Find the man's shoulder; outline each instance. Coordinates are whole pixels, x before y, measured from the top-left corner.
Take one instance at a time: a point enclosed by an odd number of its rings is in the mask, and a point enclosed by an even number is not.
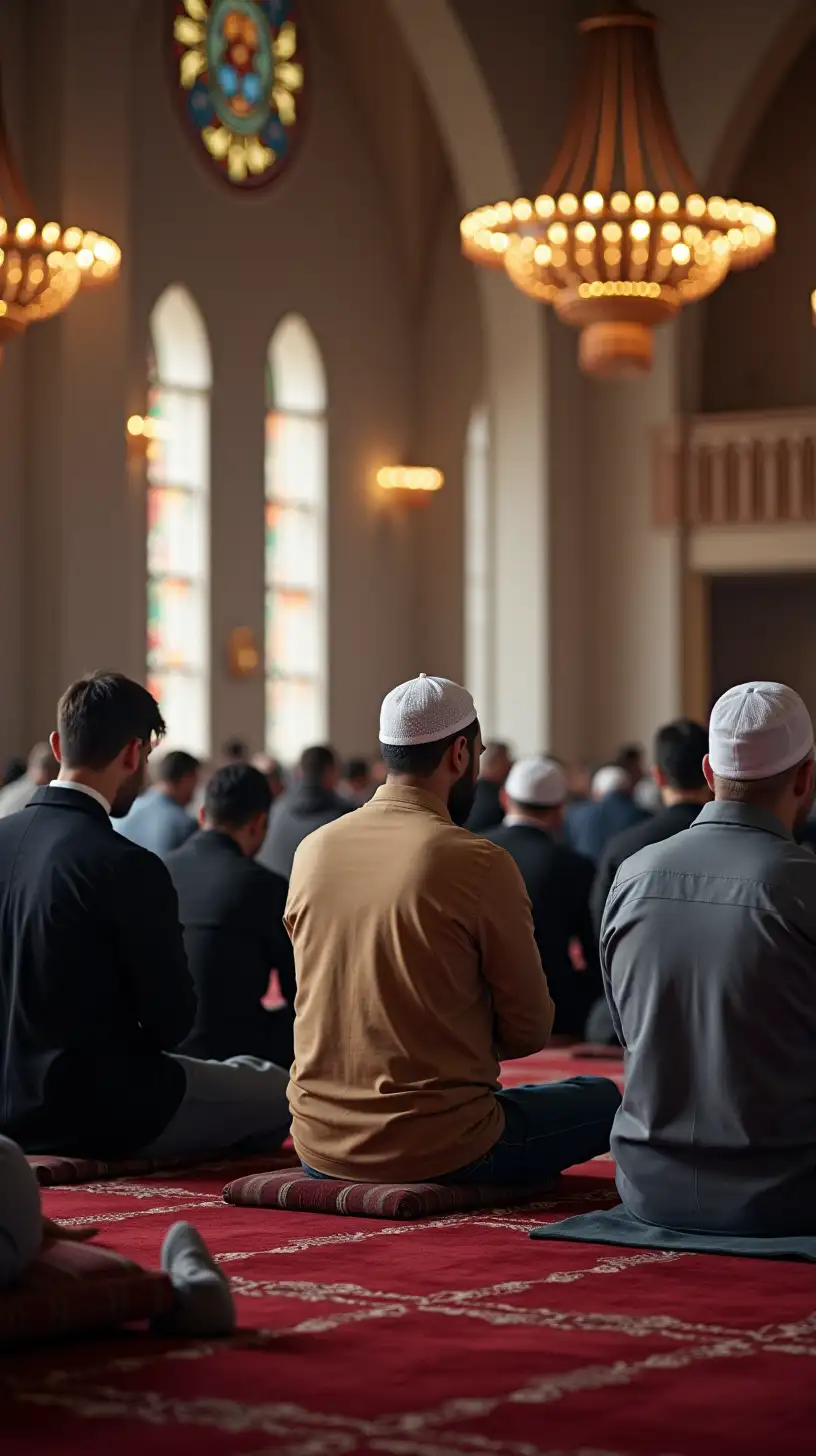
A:
[[[657,819],[651,818],[629,826],[615,834],[607,844],[604,857],[609,864],[617,867],[646,847],[664,841],[667,836],[656,832],[658,826]]]

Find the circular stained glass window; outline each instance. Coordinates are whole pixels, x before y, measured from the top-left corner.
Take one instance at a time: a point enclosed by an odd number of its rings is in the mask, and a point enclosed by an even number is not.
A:
[[[174,6],[173,39],[178,78],[192,127],[215,167],[225,180],[239,189],[257,188],[274,180],[290,159],[297,143],[303,102],[304,78],[294,0],[177,0]]]

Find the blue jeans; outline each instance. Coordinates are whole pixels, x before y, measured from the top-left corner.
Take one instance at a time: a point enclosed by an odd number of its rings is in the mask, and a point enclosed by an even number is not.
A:
[[[621,1100],[621,1094],[614,1082],[606,1078],[581,1076],[550,1084],[535,1084],[499,1091],[495,1094],[505,1113],[505,1129],[500,1139],[483,1157],[453,1172],[422,1181],[457,1184],[525,1185],[545,1182],[567,1168],[609,1151],[612,1124]],[[311,1177],[322,1179],[330,1177],[303,1164],[304,1171]]]
[[[609,1150],[612,1124],[622,1098],[617,1085],[607,1078],[581,1076],[550,1084],[533,1084],[498,1091],[496,1095],[504,1110],[506,1122],[502,1136],[483,1157],[435,1181],[462,1184],[485,1183],[516,1186],[544,1182],[571,1166],[582,1163]]]

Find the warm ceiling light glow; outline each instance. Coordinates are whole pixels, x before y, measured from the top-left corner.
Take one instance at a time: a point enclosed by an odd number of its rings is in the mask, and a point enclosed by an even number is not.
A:
[[[533,205],[524,200],[475,209],[461,223],[464,256],[481,265],[503,268],[514,286],[531,298],[553,305],[560,320],[581,330],[580,363],[585,371],[605,376],[646,372],[651,366],[654,328],[670,320],[681,307],[715,291],[729,272],[761,262],[773,249],[776,222],[767,211],[735,198],[704,197],[695,186],[671,124],[659,70],[654,34],[658,21],[635,4],[597,6],[599,12],[578,24],[587,49],[567,131]],[[503,241],[492,242],[497,228]]]
[[[594,225],[588,221],[582,221],[575,227],[575,235],[577,240],[582,243],[591,243],[595,240],[596,232]]]
[[[63,240],[64,247],[73,252],[81,247],[83,235],[82,230],[77,227],[73,226],[66,229]]]
[[[127,432],[131,437],[136,438],[144,435],[145,431],[145,418],[139,415],[131,415],[127,421]]]
[[[393,467],[383,467],[378,471],[377,478],[378,485],[384,490],[403,490],[429,493],[437,491],[444,485],[444,477],[441,471],[431,467],[392,466]]]

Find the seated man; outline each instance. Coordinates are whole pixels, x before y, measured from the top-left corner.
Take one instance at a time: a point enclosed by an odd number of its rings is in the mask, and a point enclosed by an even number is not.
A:
[[[536,942],[555,1004],[554,1033],[582,1037],[591,1006],[602,994],[597,945],[590,918],[589,901],[594,872],[592,862],[557,840],[563,823],[568,790],[566,775],[557,763],[544,759],[523,759],[512,767],[501,795],[505,814],[502,825],[485,836],[508,852],[518,865],[531,901]],[[575,969],[573,943],[579,948],[581,969]]]
[[[201,831],[165,860],[177,894],[187,957],[199,1001],[193,1029],[179,1049],[189,1056],[222,1059],[247,1052],[288,1068],[292,1061],[295,981],[292,947],[283,923],[288,883],[253,859],[266,834],[272,795],[265,775],[247,764],[235,763],[218,770],[210,780],[200,815]],[[287,1006],[268,1012],[262,1004],[274,968]]]
[[[301,756],[298,780],[278,798],[270,818],[269,829],[258,856],[260,863],[289,882],[295,852],[301,842],[316,829],[352,811],[355,807],[337,792],[340,780],[338,760],[333,750],[325,745],[306,748]]]
[[[606,901],[617,871],[624,861],[648,845],[662,841],[690,827],[711,795],[703,773],[703,761],[708,748],[708,730],[691,719],[679,719],[660,728],[655,737],[652,777],[662,800],[662,811],[619,833],[607,844],[592,890],[592,910],[596,931],[599,936]]]
[[[648,1222],[683,1229],[754,1235],[812,1232],[816,1218],[816,1105],[812,1094],[816,1044],[816,858],[795,841],[814,794],[814,733],[806,706],[789,687],[758,681],[729,690],[713,708],[703,772],[715,796],[687,831],[641,851],[619,869],[604,914],[601,949],[606,988],[618,1036],[629,1052],[626,1088],[612,1136],[619,1192],[630,1212]]]
[[[285,1073],[251,1058],[222,1065],[169,1055],[193,1025],[196,1001],[184,950],[175,892],[162,860],[112,831],[110,813],[125,814],[142,788],[150,748],[165,730],[157,703],[143,687],[117,674],[96,674],[73,683],[58,704],[58,730],[50,740],[60,767],[59,779],[37,792],[27,809],[0,822],[0,1071],[3,1087],[0,1131],[29,1151],[113,1158],[136,1154],[172,1158],[228,1148],[252,1138],[274,1147],[286,1133]]]
[[[132,842],[163,856],[180,846],[195,833],[195,821],[187,811],[196,792],[200,767],[199,761],[184,751],[172,751],[165,755],[158,767],[155,785],[137,798],[130,811],[114,825],[118,831]]]
[[[380,738],[389,778],[368,805],[309,836],[295,855],[287,912],[297,971],[295,1058],[289,1092],[296,1149],[305,1167],[318,1175],[372,1181],[454,1181],[535,1183],[605,1150],[620,1095],[613,1083],[596,1077],[500,1092],[498,1056],[524,1057],[546,1046],[554,1011],[534,937],[530,908],[519,871],[506,851],[462,829],[473,803],[481,747],[479,725],[471,694],[448,680],[423,676],[389,693],[382,708]]]

